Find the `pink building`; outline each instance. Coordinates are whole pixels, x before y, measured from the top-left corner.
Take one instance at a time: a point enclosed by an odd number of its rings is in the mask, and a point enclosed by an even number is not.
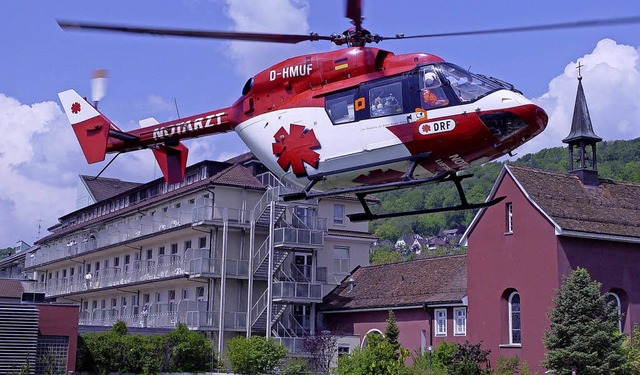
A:
[[[602,293],[607,293],[609,300],[617,304],[621,318],[620,331],[627,333],[631,331],[633,324],[640,322],[640,275],[637,271],[640,259],[640,185],[613,181],[598,178],[596,145],[601,139],[593,131],[580,78],[570,134],[562,141],[569,145],[570,174],[552,173],[525,167],[505,166],[494,184],[489,199],[501,196],[506,197],[501,203],[480,211],[465,234],[468,246],[469,336],[471,342],[482,342],[492,353],[492,364],[500,356],[517,357],[528,362],[532,371],[544,372],[541,366],[545,351],[541,337],[550,324],[547,314],[553,304],[552,300],[565,275],[578,267],[585,268],[592,278],[602,283]]]
[[[393,309],[400,332],[399,343],[413,353],[420,353],[435,347],[442,341],[451,341],[464,342],[467,338],[466,312],[467,308],[467,256],[457,256],[422,259],[385,265],[358,267],[337,287],[324,298],[324,302],[321,306],[326,328],[343,336],[357,339],[351,341],[350,351],[356,343],[361,346],[365,341],[367,334],[385,332],[389,311]],[[347,347],[340,347],[338,351],[346,353]]]

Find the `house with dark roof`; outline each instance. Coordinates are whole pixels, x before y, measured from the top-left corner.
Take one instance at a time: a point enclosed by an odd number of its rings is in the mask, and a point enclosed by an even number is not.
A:
[[[413,352],[425,352],[436,346],[442,341],[457,341],[462,342],[467,339],[466,319],[467,301],[467,256],[462,255],[444,257],[426,258],[392,264],[358,267],[325,297],[319,309],[323,313],[325,328],[344,338],[338,341],[341,347],[351,343],[349,348],[338,349],[342,352],[353,349],[354,345],[364,345],[368,334],[382,334],[386,327],[389,310],[393,310],[400,330],[399,343]]]
[[[567,173],[556,173],[505,164],[492,189],[489,198],[506,197],[501,203],[479,211],[462,239],[468,247],[469,338],[471,342],[483,342],[484,347],[491,350],[491,360],[494,364],[499,356],[516,357],[527,362],[533,372],[544,373],[541,363],[544,359],[543,332],[551,327],[547,314],[553,304],[552,300],[564,277],[578,267],[585,268],[591,277],[602,284],[601,292],[617,305],[621,319],[619,328],[621,332],[630,333],[633,324],[640,322],[640,308],[636,301],[640,300],[640,272],[640,185],[598,178],[596,144],[601,139],[593,132],[580,80],[571,131],[564,142],[568,144],[571,170]]]

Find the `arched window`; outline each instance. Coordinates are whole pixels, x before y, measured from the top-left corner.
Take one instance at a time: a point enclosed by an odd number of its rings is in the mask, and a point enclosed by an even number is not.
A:
[[[508,299],[509,321],[509,344],[521,344],[521,311],[520,296],[518,292],[512,292]]]
[[[605,297],[608,304],[613,304],[615,307],[617,311],[618,319],[618,328],[621,333],[622,331],[622,306],[620,297],[617,294],[613,292],[608,292]]]
[[[367,345],[368,337],[375,335],[377,335],[384,336],[382,332],[380,330],[376,329],[372,329],[368,331],[363,339],[362,344],[361,342],[361,347],[365,347]]]

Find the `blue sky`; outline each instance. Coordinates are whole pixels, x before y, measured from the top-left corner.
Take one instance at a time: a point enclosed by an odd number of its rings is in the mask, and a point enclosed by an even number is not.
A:
[[[57,100],[57,92],[72,88],[88,96],[91,71],[100,67],[109,70],[108,92],[99,109],[124,129],[134,129],[140,119],[153,116],[162,122],[176,117],[175,100],[182,116],[223,108],[237,99],[247,78],[288,56],[339,48],[325,42],[304,43],[293,46],[85,32],[64,32],[55,24],[57,19],[202,29],[327,34],[341,32],[348,27],[343,0],[269,0],[258,2],[251,0],[112,1],[96,2],[73,0],[44,1],[24,0],[0,4],[0,131],[5,141],[0,148],[0,247],[11,246],[18,240],[34,243],[40,226],[40,236],[63,215],[74,210],[79,174],[96,174],[105,164],[87,166]],[[548,111],[551,123],[545,132],[518,151],[520,155],[558,145],[568,133],[577,82],[576,61],[582,61],[585,91],[596,133],[608,140],[640,137],[639,63],[640,25],[615,27],[384,42],[377,46],[397,53],[430,52],[471,70],[509,81]],[[364,27],[387,37],[401,32],[407,35],[491,28],[640,15],[640,8],[635,0],[625,0],[607,3],[592,1],[556,1],[518,2],[498,0],[487,2],[364,1]],[[190,164],[204,159],[221,160],[247,150],[233,133],[190,141]],[[160,175],[149,152],[121,155],[103,176],[144,182]]]

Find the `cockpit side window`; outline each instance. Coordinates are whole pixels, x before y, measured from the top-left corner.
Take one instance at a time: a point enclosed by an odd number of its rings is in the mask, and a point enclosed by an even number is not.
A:
[[[503,88],[503,87],[492,81],[471,73],[459,67],[452,64],[442,64],[440,67],[440,71],[459,100],[463,103],[472,102],[489,93],[497,90]]]
[[[430,109],[442,107],[449,105],[449,101],[442,87],[442,82],[436,71],[434,66],[426,66],[421,69],[420,76],[420,92],[422,107],[424,109]]]
[[[403,103],[402,82],[395,82],[389,84],[373,87],[369,90],[370,116],[373,118],[376,117],[400,114],[404,111]]]
[[[348,91],[328,96],[325,102],[325,109],[334,125],[352,122],[355,120],[354,102],[355,90],[350,90]]]

